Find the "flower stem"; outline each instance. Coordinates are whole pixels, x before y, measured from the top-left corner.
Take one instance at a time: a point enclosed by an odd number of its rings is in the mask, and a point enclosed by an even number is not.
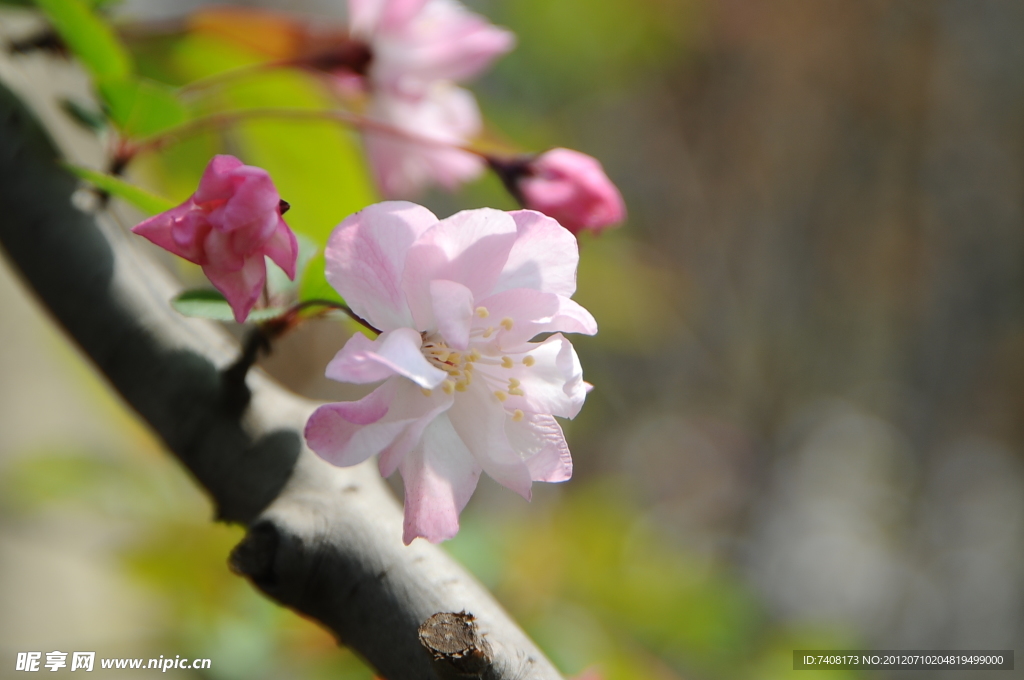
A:
[[[300,312],[312,307],[321,307],[341,311],[368,330],[380,336],[381,331],[356,314],[351,308],[341,302],[323,299],[312,299],[302,301],[289,308],[281,315],[262,324],[261,327],[265,329],[272,340],[282,334],[295,325]]]
[[[190,95],[209,88],[218,87],[246,77],[267,71],[290,67],[294,64],[294,60],[288,59],[260,62],[235,68],[198,79],[181,86],[178,90],[178,95]]]
[[[186,137],[211,129],[221,129],[247,120],[262,119],[293,120],[297,121],[312,120],[324,120],[338,122],[364,131],[384,134],[411,142],[461,150],[485,158],[490,157],[487,152],[468,145],[463,145],[424,136],[381,122],[342,110],[298,109],[278,107],[261,107],[234,111],[226,111],[194,119],[173,128],[133,143],[128,141],[123,152],[125,161],[142,152],[157,151]]]
[[[191,95],[213,87],[218,87],[262,72],[283,69],[300,69],[328,75],[337,71],[345,71],[362,76],[366,74],[372,57],[369,47],[362,41],[343,36],[335,36],[330,41],[330,46],[325,49],[312,48],[297,56],[250,64],[207,76],[181,86],[178,91],[181,95]]]

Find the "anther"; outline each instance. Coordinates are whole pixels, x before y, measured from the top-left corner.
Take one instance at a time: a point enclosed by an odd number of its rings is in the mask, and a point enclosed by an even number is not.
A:
[[[425,388],[421,388],[421,392],[422,392],[424,396],[429,397],[432,395],[432,390],[430,389]]]
[[[521,388],[515,387],[517,388],[510,388],[508,391],[509,394],[515,396],[524,396],[524,392]]]
[[[522,421],[525,416],[524,412],[520,409],[516,409],[513,414],[513,421],[518,422]]]
[[[443,391],[447,394],[452,394],[455,388],[455,382],[449,379],[442,382],[442,387]]]
[[[473,362],[481,360],[481,355],[479,351],[475,348],[473,348],[470,353],[469,357],[469,361]]]
[[[527,355],[529,356],[524,357],[522,361],[523,364],[529,367],[534,365],[535,363],[535,359],[533,356]]]
[[[495,390],[494,395],[500,402],[504,402],[508,397],[508,394],[502,391],[496,391]]]
[[[509,387],[512,388],[516,388],[520,386],[521,384],[519,380],[515,378],[510,378],[508,382],[509,382]]]
[[[494,327],[488,327],[484,332],[482,336],[484,338],[488,338],[493,334],[495,330]]]
[[[455,390],[461,392],[465,392],[467,389],[469,383],[468,380],[466,381],[455,382]]]
[[[500,323],[500,324],[506,331],[510,331],[512,328],[514,323],[513,319],[509,317],[504,317]]]
[[[502,367],[507,369],[511,369],[514,365],[512,359],[507,356],[502,356]]]
[[[489,316],[489,312],[486,307],[480,306],[475,309],[476,315],[480,318],[486,318]]]

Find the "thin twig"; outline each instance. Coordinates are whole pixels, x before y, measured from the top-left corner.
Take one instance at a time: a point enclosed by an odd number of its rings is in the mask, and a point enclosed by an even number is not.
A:
[[[292,120],[296,121],[313,120],[334,121],[366,131],[380,133],[415,143],[454,149],[487,158],[487,153],[474,147],[423,136],[388,124],[346,111],[318,109],[296,109],[280,107],[259,107],[248,109],[221,112],[197,118],[155,135],[129,144],[128,153],[133,156],[139,153],[159,150],[181,139],[209,129],[220,129],[248,120],[265,119]]]

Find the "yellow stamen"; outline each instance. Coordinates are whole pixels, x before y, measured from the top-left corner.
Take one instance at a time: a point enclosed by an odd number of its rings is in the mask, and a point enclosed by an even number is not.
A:
[[[529,356],[524,357],[523,361],[522,361],[524,365],[528,366],[533,366],[535,363],[535,358],[532,356],[527,355]]]
[[[513,421],[518,422],[522,421],[525,416],[524,412],[520,409],[516,409],[513,414]]]
[[[475,313],[480,318],[486,318],[489,316],[489,312],[486,307],[481,306],[476,308]]]
[[[513,388],[519,387],[521,383],[518,379],[514,378],[510,378],[508,382],[510,387]]]
[[[422,392],[424,396],[429,397],[432,395],[432,390],[430,389],[425,388],[421,388],[421,392]]]
[[[455,383],[451,380],[445,380],[442,384],[443,391],[447,394],[452,394],[455,388]]]
[[[461,353],[457,352],[451,352],[447,358],[449,362],[456,365],[460,363],[461,359]]]
[[[470,353],[469,357],[469,361],[473,362],[481,360],[481,355],[479,351],[475,348],[473,348]]]
[[[494,327],[488,327],[484,332],[482,335],[483,338],[488,338],[493,334],[495,330]]]
[[[502,367],[510,369],[514,366],[513,362],[511,358],[507,356],[502,356]]]
[[[456,383],[455,384],[455,390],[461,392],[467,391],[468,381],[461,381]]]
[[[510,388],[508,391],[509,394],[515,396],[524,396],[524,391],[520,388]]]
[[[506,331],[510,331],[513,326],[513,319],[509,317],[505,317],[500,323],[500,324]]]
[[[508,394],[502,391],[495,391],[494,394],[497,399],[501,402],[503,402],[508,398]]]

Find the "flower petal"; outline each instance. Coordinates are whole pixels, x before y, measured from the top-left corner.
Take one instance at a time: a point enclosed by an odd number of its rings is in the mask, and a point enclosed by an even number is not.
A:
[[[414,96],[430,83],[438,81],[458,81],[473,77],[482,71],[498,56],[512,49],[515,43],[515,36],[510,32],[492,25],[483,17],[468,10],[460,3],[449,0],[431,0],[414,14],[404,13],[404,21],[381,22],[379,30],[373,41],[374,63],[371,70],[371,76],[378,87],[390,88],[407,96]]]
[[[202,246],[206,259],[205,264],[213,268],[227,272],[240,270],[249,259],[255,259],[251,253],[245,254],[236,251],[232,245],[232,235],[228,232],[221,231],[217,229],[210,229],[203,240]],[[259,259],[262,261],[262,254]]]
[[[511,368],[480,367],[478,371],[487,373],[490,378],[504,381],[515,380],[519,382],[515,394],[510,390],[504,406],[509,409],[520,409],[529,414],[549,414],[570,419],[577,415],[586,397],[586,389],[579,360],[570,342],[560,334],[554,334],[544,341],[527,345],[529,352],[510,355]],[[529,356],[530,366],[523,362]]]
[[[430,292],[434,319],[437,329],[451,348],[462,351],[468,347],[471,324],[474,318],[473,294],[468,288],[456,282],[440,279],[430,282]]]
[[[237,186],[227,202],[211,210],[210,222],[223,231],[241,232],[237,238],[239,248],[245,248],[240,252],[250,252],[264,242],[276,230],[280,197],[267,170],[252,166],[242,166],[232,171],[231,176]]]
[[[270,238],[264,245],[262,250],[268,257],[282,269],[291,280],[295,280],[298,254],[298,243],[295,235],[282,218],[277,217],[278,227]]]
[[[232,309],[235,319],[239,323],[243,323],[261,294],[266,277],[266,267],[263,255],[259,254],[245,260],[241,268],[234,271],[228,271],[218,268],[211,264],[203,266],[203,272],[215,287],[224,295]]]
[[[359,332],[355,332],[328,365],[324,373],[327,378],[341,382],[348,382],[358,384],[367,384],[382,381],[396,374],[390,367],[372,359],[368,355],[373,354],[383,343],[384,333],[374,341]]]
[[[215,155],[205,169],[193,198],[198,203],[205,203],[213,201],[225,201],[229,199],[235,190],[236,182],[232,173],[245,165],[237,158],[230,155]]]
[[[400,466],[405,488],[405,516],[403,540],[407,545],[419,536],[436,543],[455,537],[459,528],[458,516],[475,490],[481,469],[452,426],[446,414],[442,414],[427,426],[419,445],[405,457]]]
[[[475,380],[455,401],[449,412],[449,417],[453,426],[478,463],[497,482],[530,500],[531,496],[531,482],[530,473],[522,458],[511,445],[505,431],[505,425],[508,415],[502,404],[494,395],[483,380]]]
[[[327,279],[357,314],[384,331],[412,325],[412,318],[402,290],[402,275],[408,250],[421,234],[438,222],[437,218],[426,208],[407,202],[385,202],[370,206],[346,218],[332,233],[325,251]]]
[[[421,387],[430,389],[440,384],[447,376],[446,372],[430,364],[421,352],[422,336],[412,328],[399,328],[382,334],[375,340],[371,341],[361,334],[353,335],[328,366],[325,375],[329,378],[343,382],[362,384],[376,382],[396,374],[409,379]]]
[[[401,430],[405,423],[393,421],[372,426],[388,414],[399,380],[389,380],[362,399],[352,402],[329,403],[318,408],[310,417],[305,428],[305,437],[310,449],[326,461],[338,466],[347,466],[359,464],[388,445]]]
[[[423,396],[419,389],[407,381],[397,376],[387,381],[362,400],[327,404],[317,409],[308,421],[305,434],[308,445],[318,455],[334,465],[345,466],[361,463],[373,455],[380,454],[380,466],[390,475],[409,451],[418,444],[427,425],[451,405],[452,397],[441,392],[429,398]]]
[[[430,328],[425,324],[431,322],[430,281],[437,279],[443,279],[459,283],[467,287],[476,299],[486,297],[494,286],[516,239],[516,223],[507,213],[487,208],[459,212],[440,222],[424,233],[409,251],[406,261],[403,285],[414,318],[420,328]]]
[[[552,218],[533,210],[520,210],[509,213],[517,224],[518,236],[494,288],[493,293],[516,288],[529,288],[571,297],[576,289],[576,274],[579,257],[577,239]]]
[[[419,444],[425,429],[432,421],[452,406],[454,397],[441,390],[434,390],[428,395],[424,395],[420,388],[407,381],[401,380],[401,385],[392,404],[389,416],[406,421],[407,425],[389,446],[380,452],[379,467],[382,477],[388,477],[392,475],[412,449]]]
[[[513,322],[511,328],[502,328],[496,332],[494,342],[496,347],[507,349],[515,348],[527,342],[539,334],[556,331],[594,335],[597,331],[597,325],[592,315],[577,303],[563,296],[526,288],[518,288],[497,293],[479,302],[489,313],[486,319],[476,317],[472,319],[474,328],[484,328],[497,325],[502,319],[509,319]]]
[[[428,0],[349,0],[349,25],[352,31],[357,34],[368,34],[383,30],[394,30],[411,20],[422,8]]]
[[[477,135],[482,127],[481,116],[473,95],[468,91],[445,82],[436,82],[422,97],[408,98],[383,92],[376,93],[367,112],[368,117],[409,133],[409,137],[402,138],[390,133],[365,132],[364,141],[376,183],[386,197],[412,197],[428,184],[437,184],[452,191],[462,183],[478,177],[485,168],[484,161],[478,156],[458,148]]]
[[[348,29],[354,34],[368,34],[373,32],[379,24],[381,13],[388,0],[348,0]]]
[[[568,480],[572,474],[572,460],[560,425],[552,416],[540,414],[532,414],[519,421],[509,418],[505,422],[506,434],[511,445],[527,464],[532,481],[551,482],[560,482]]]
[[[201,212],[191,198],[184,203],[170,210],[151,217],[132,228],[132,232],[146,238],[158,246],[176,255],[196,264],[202,264],[205,258],[198,242],[205,234],[199,234],[202,229]],[[176,225],[179,231],[187,232],[192,238],[175,238],[175,229]]]

